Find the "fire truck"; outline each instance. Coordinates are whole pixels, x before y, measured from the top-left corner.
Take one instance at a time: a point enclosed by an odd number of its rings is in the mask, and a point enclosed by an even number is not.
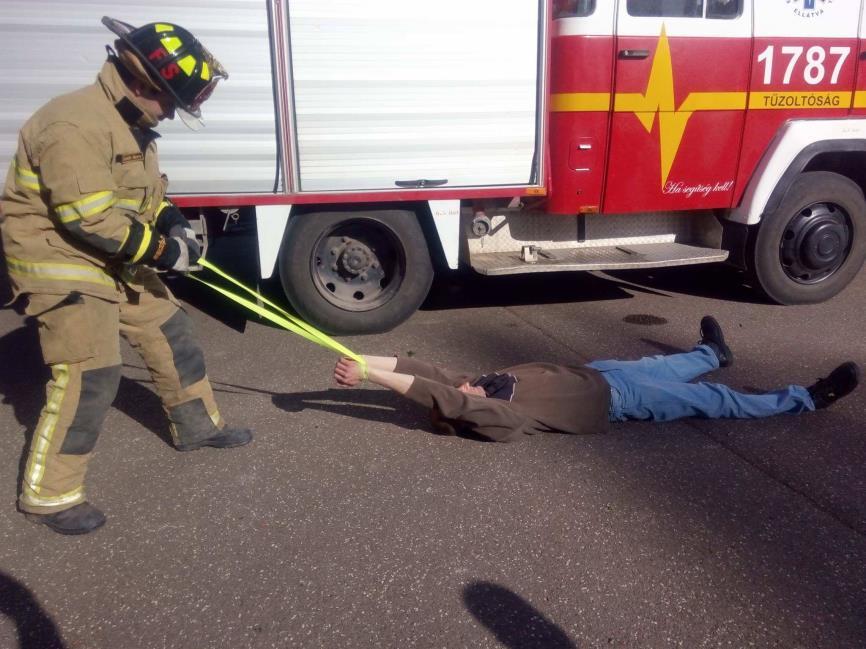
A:
[[[409,317],[425,299],[435,273],[466,266],[483,275],[641,268],[724,262],[749,271],[756,287],[777,304],[824,302],[850,284],[866,258],[866,14],[860,0],[366,0],[211,0],[134,3],[4,0],[0,9],[0,69],[5,86],[0,102],[0,157],[14,153],[17,130],[30,113],[50,97],[93,81],[111,36],[99,24],[104,13],[134,24],[171,20],[192,30],[231,73],[205,107],[206,130],[192,134],[173,122],[161,127],[160,156],[176,204],[212,227],[237,213],[255,218],[261,278],[278,275],[290,303],[301,316],[330,333],[368,333],[388,330]],[[580,273],[559,274],[556,281],[580,282]]]

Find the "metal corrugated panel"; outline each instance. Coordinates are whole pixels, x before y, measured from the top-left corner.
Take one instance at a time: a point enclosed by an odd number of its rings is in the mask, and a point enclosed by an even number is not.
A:
[[[395,188],[395,180],[448,180],[448,186],[526,185],[530,182],[536,137],[539,1],[502,2],[498,0],[290,0],[289,9],[291,52],[301,189],[305,191]]]
[[[206,128],[194,134],[178,120],[163,123],[158,130],[165,136],[159,143],[162,170],[169,175],[171,193],[269,192],[273,189],[276,170],[276,140],[266,0],[151,0],[139,3],[100,2],[76,0],[1,0],[0,5],[0,161],[4,173],[15,150],[18,130],[31,113],[50,98],[93,82],[105,58],[105,45],[114,41],[114,35],[101,24],[101,16],[107,15],[135,25],[159,21],[175,22],[193,32],[230,72],[230,80],[223,81],[203,109]]]

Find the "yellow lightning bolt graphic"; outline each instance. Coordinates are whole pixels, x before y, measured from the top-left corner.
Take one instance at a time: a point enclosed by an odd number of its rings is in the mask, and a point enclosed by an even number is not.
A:
[[[614,111],[634,113],[648,132],[652,131],[657,115],[659,120],[659,131],[661,166],[661,186],[664,187],[677,154],[688,122],[695,111],[716,110],[742,110],[746,108],[747,92],[724,92],[690,93],[677,110],[675,106],[673,68],[669,42],[663,27],[654,58],[645,94],[635,93],[616,93]]]
[[[748,92],[698,92],[689,94],[677,110],[675,106],[673,68],[669,42],[663,27],[652,65],[645,93],[619,93],[615,95],[613,111],[617,112],[634,113],[647,131],[651,134],[657,114],[659,119],[661,188],[666,184],[672,165],[676,158],[687,125],[693,113],[699,111],[746,110],[748,99]],[[610,109],[610,93],[555,93],[551,99],[551,110],[555,112],[577,112],[606,111]]]

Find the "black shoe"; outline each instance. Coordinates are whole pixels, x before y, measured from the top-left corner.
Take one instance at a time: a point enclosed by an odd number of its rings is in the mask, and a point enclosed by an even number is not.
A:
[[[700,333],[701,337],[699,344],[705,345],[711,348],[718,358],[720,367],[728,367],[732,365],[734,360],[733,353],[725,342],[724,336],[720,325],[714,317],[707,315],[702,318],[700,325]]]
[[[213,436],[191,444],[180,444],[176,445],[177,450],[184,451],[190,451],[199,449],[203,447],[226,448],[231,448],[246,445],[252,441],[252,431],[245,428],[235,428],[225,427]]]
[[[26,518],[32,522],[45,525],[58,533],[66,535],[80,535],[89,533],[99,528],[105,524],[106,518],[102,512],[88,502],[84,502],[67,509],[51,514],[37,514],[25,512]]]
[[[827,378],[821,378],[807,389],[814,402],[816,409],[822,409],[827,407],[843,397],[851,393],[858,385],[860,376],[860,369],[855,362],[846,362],[834,369]]]

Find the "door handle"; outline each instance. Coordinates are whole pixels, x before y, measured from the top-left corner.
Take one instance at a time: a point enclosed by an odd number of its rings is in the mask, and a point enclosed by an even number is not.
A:
[[[448,179],[419,179],[415,180],[396,180],[395,185],[402,188],[417,188],[438,187],[448,183]]]
[[[619,59],[633,59],[637,60],[649,58],[649,50],[640,49],[640,50],[625,49],[619,51]]]

